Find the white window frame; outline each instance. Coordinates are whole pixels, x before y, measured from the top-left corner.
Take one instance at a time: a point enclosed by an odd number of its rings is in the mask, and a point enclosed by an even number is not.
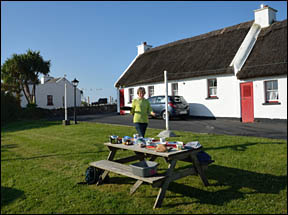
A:
[[[153,95],[154,97],[154,86],[148,86],[148,98],[152,97]]]
[[[267,81],[264,81],[264,85],[265,99],[265,103],[274,103],[279,102],[279,98],[278,85],[278,80],[271,80]],[[268,89],[268,84],[271,83],[271,85]]]
[[[129,102],[127,103],[132,103],[132,102],[134,98],[134,88],[129,88],[128,91],[129,98]]]
[[[172,83],[171,86],[171,95],[174,96],[178,96],[178,83]]]
[[[217,78],[210,78],[212,79],[207,79],[208,97],[209,98],[217,98]],[[211,83],[212,80],[212,85]]]

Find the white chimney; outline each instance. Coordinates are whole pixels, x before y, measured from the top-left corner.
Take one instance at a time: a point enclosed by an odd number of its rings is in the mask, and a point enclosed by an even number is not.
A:
[[[41,84],[43,84],[52,79],[54,78],[48,75],[43,75],[41,78]]]
[[[138,55],[142,54],[151,48],[153,47],[151,45],[147,45],[146,41],[145,43],[144,41],[142,44],[137,46],[138,50]]]
[[[258,24],[263,28],[267,27],[275,21],[276,21],[276,12],[278,11],[272,8],[267,5],[260,4],[260,9],[254,10],[255,22],[255,24]]]

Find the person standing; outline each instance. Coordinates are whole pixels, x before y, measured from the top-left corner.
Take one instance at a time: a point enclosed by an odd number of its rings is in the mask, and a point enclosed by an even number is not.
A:
[[[144,98],[146,92],[144,87],[139,87],[137,91],[138,98],[132,100],[132,107],[130,113],[132,115],[134,115],[133,120],[134,125],[135,123],[135,127],[139,135],[139,136],[144,137],[148,124],[148,115],[151,114],[152,116],[156,116],[152,109],[148,100]]]

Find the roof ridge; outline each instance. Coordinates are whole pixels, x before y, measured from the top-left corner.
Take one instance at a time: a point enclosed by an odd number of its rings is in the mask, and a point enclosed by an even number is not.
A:
[[[193,41],[197,41],[201,40],[206,39],[209,37],[212,37],[217,35],[222,34],[225,32],[229,32],[233,27],[236,30],[240,29],[241,27],[247,25],[251,23],[251,25],[253,24],[254,20],[250,20],[252,21],[243,22],[235,25],[230,26],[215,30],[205,33],[191,37],[174,41],[169,43],[152,48],[147,51],[142,55],[144,55],[147,53],[154,52],[152,51],[157,51],[164,48],[170,47],[181,44],[186,43]],[[235,28],[236,26],[237,26],[239,27]]]

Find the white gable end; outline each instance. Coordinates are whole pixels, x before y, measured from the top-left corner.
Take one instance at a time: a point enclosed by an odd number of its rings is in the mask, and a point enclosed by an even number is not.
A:
[[[67,107],[74,107],[74,87],[71,83],[71,82],[64,78],[60,78],[55,81],[50,81],[43,83],[45,84],[40,84],[36,85],[36,101],[37,107],[47,109],[53,109],[64,108],[65,94],[65,83],[67,83]],[[76,106],[81,106],[81,95],[80,91],[77,87],[76,90]],[[28,103],[22,91],[21,103],[21,107],[25,107]],[[52,96],[52,104],[48,104],[48,96]],[[29,87],[31,93],[32,86],[31,84]]]

